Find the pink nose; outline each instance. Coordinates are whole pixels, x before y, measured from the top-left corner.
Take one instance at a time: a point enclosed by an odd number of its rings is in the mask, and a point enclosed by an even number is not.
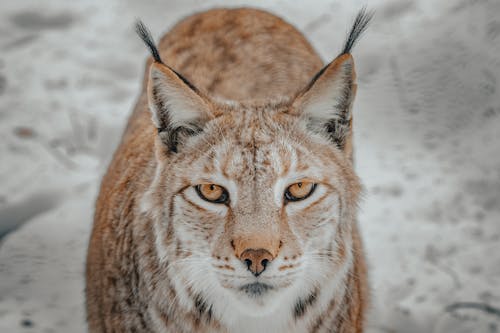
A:
[[[247,249],[240,255],[240,260],[247,265],[248,270],[249,270],[257,277],[265,270],[267,265],[273,260],[273,256],[270,252],[262,248],[257,250],[253,249]]]

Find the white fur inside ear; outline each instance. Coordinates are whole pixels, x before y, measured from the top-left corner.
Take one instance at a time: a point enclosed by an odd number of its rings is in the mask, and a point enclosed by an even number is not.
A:
[[[182,81],[173,73],[166,73],[153,65],[150,72],[149,93],[149,106],[152,113],[152,119],[157,128],[164,127],[166,123],[171,127],[175,128],[180,126],[188,128],[193,127],[199,120],[207,117],[206,104],[201,97]]]
[[[346,114],[342,114],[343,110],[338,109],[337,106],[342,104],[349,92],[353,83],[353,63],[352,58],[348,58],[341,63],[335,73],[323,73],[323,74],[303,97],[302,106],[302,114],[314,123],[319,123],[323,124],[328,121],[343,118],[345,119]]]

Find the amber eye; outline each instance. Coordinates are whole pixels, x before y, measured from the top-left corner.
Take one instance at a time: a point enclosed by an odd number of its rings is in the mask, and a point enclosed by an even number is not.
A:
[[[229,200],[229,195],[226,189],[221,186],[214,184],[202,184],[194,186],[197,192],[200,197],[205,200],[214,203],[219,203],[226,204]]]
[[[288,201],[298,201],[306,199],[308,197],[314,192],[316,185],[315,183],[309,182],[303,181],[305,182],[299,182],[291,185],[286,189],[285,194],[285,200]]]

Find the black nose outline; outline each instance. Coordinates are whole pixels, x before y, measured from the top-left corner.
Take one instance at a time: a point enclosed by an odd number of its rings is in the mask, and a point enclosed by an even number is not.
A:
[[[270,252],[264,249],[247,249],[241,254],[240,260],[246,265],[248,270],[256,277],[260,275],[265,271],[269,264],[273,259],[273,258]]]

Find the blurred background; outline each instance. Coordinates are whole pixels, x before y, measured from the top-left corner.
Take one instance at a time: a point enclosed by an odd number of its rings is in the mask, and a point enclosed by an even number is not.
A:
[[[368,332],[496,332],[500,330],[500,4],[498,0],[288,1],[170,1],[94,0],[78,1],[1,0],[0,9],[0,332],[85,332],[83,278],[85,254],[99,182],[112,155],[140,88],[147,51],[132,29],[136,17],[144,20],[157,39],[184,16],[210,8],[226,6],[250,6],[266,9],[286,19],[303,32],[326,62],[337,56],[357,9],[365,4],[376,11],[375,19],[353,52],[358,72],[358,95],[354,106],[356,167],[366,188],[359,218],[369,261],[373,300]]]

